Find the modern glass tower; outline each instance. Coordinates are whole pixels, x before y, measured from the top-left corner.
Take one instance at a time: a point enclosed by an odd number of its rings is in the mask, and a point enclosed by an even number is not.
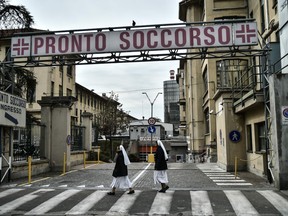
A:
[[[179,108],[179,86],[177,82],[174,78],[175,78],[175,72],[174,70],[170,70],[170,80],[164,81],[163,85],[164,93],[163,98],[164,96],[164,122],[173,124],[173,135],[176,136],[179,134],[180,115]]]

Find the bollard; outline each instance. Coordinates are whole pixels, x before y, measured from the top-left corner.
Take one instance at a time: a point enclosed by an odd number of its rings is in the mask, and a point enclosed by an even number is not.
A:
[[[32,159],[30,155],[28,158],[28,184],[31,184],[31,180],[32,170]]]
[[[84,170],[86,167],[86,152],[84,150],[83,155],[83,160]]]
[[[235,156],[235,180],[237,177],[237,156]]]
[[[66,154],[64,151],[63,165],[63,176],[66,172]]]
[[[98,165],[100,162],[100,147],[97,152],[98,160]]]

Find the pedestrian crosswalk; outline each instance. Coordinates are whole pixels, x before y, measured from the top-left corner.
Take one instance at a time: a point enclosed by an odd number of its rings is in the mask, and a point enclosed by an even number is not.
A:
[[[224,170],[220,168],[216,165],[213,166],[204,164],[199,164],[197,167],[208,177],[217,185],[222,186],[253,186],[252,183],[246,182],[245,180],[241,179],[233,174],[229,173]]]
[[[107,195],[108,190],[100,190],[65,188],[60,189],[46,188],[29,188],[19,187],[17,188],[0,188],[0,215],[113,215],[195,215],[254,215],[288,215],[288,200],[287,196],[278,191],[268,190],[194,190],[169,190],[164,193],[160,193],[155,190],[135,190],[134,194],[130,195],[123,191],[117,191],[115,196]]]

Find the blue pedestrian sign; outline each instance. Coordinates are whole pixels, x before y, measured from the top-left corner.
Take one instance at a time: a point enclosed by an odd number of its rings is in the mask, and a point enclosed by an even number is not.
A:
[[[236,130],[233,130],[229,133],[229,137],[232,142],[239,142],[241,137],[240,132]]]
[[[148,127],[148,132],[151,133],[155,133],[156,131],[156,130],[155,126],[151,125],[149,126]]]

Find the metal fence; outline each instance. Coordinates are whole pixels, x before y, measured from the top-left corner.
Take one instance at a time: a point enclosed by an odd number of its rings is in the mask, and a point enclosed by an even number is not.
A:
[[[83,143],[84,145],[84,139],[85,127],[81,126],[73,125],[71,127],[71,151],[83,150],[84,148]]]
[[[13,160],[16,161],[26,161],[28,157],[29,156],[30,156],[34,159],[40,159],[40,148],[41,136],[44,136],[44,130],[42,130],[43,126],[42,125],[34,124],[30,124],[32,125],[27,125],[26,128],[14,128],[13,133]],[[72,151],[83,150],[84,148],[83,143],[84,145],[84,137],[85,127],[81,126],[72,125],[71,130],[71,149]]]
[[[40,158],[40,141],[43,125],[31,124],[24,128],[14,128],[13,133],[13,160],[16,161],[23,161],[27,160],[28,156],[32,156],[33,159],[37,159]]]

